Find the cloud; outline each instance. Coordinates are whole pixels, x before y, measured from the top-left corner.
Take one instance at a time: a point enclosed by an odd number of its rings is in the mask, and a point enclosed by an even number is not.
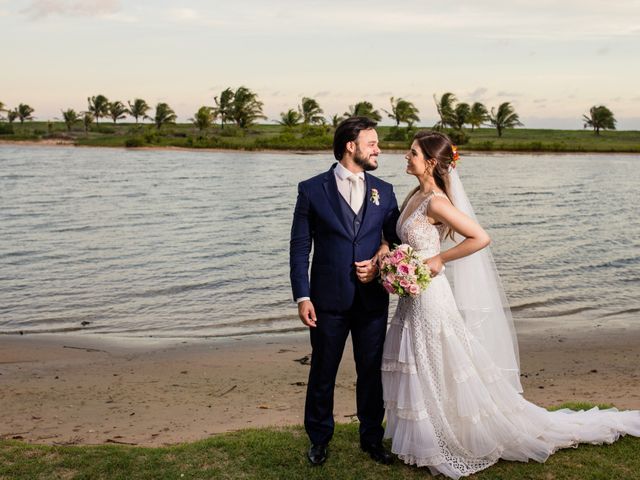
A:
[[[117,14],[120,9],[119,0],[32,0],[31,4],[20,12],[34,19],[38,19],[47,17],[55,14],[65,16],[107,16]]]
[[[324,90],[326,91],[321,91],[316,93],[314,96],[317,97],[327,97],[332,94],[330,93],[332,92]]]
[[[610,48],[608,46],[604,46],[600,48],[595,52],[599,55],[602,56],[606,55],[610,52]]]
[[[520,97],[523,95],[520,93],[505,91],[500,91],[495,95],[498,97]]]
[[[481,99],[487,94],[488,90],[487,88],[483,87],[479,87],[474,90],[467,95],[469,96],[472,101],[476,101]]]

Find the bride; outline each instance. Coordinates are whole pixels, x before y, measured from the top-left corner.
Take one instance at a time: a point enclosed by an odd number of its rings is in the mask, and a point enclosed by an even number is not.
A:
[[[407,173],[416,176],[420,184],[405,200],[396,230],[402,242],[410,245],[424,258],[432,273],[432,282],[418,297],[401,297],[385,340],[382,368],[382,377],[387,418],[385,437],[392,439],[392,449],[405,463],[429,467],[433,475],[440,473],[452,478],[467,476],[490,466],[500,459],[543,462],[556,450],[584,443],[611,443],[624,434],[640,436],[640,411],[593,410],[576,412],[567,409],[550,412],[525,400],[521,395],[517,344],[510,312],[488,246],[491,239],[477,222],[454,167],[457,156],[449,139],[443,133],[421,132],[416,135],[407,156]],[[455,246],[441,250],[441,244],[448,238]],[[452,280],[452,286],[442,273],[446,265]]]

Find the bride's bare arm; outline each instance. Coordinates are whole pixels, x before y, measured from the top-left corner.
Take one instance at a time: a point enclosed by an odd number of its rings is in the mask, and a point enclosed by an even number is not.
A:
[[[456,208],[446,198],[436,197],[430,201],[428,209],[428,215],[436,221],[447,224],[457,233],[466,238],[462,242],[432,258],[428,259],[426,263],[434,274],[439,273],[445,263],[470,255],[484,248],[489,245],[491,240],[489,236],[479,224]]]

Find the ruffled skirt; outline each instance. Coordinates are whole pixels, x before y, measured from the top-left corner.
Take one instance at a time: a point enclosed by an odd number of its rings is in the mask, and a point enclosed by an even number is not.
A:
[[[578,412],[563,410],[550,412],[525,400],[503,372],[494,365],[482,345],[465,327],[445,276],[434,278],[429,287],[417,298],[401,298],[386,337],[382,367],[382,377],[387,418],[385,437],[392,439],[392,451],[407,463],[419,466],[428,466],[433,474],[441,473],[451,478],[458,478],[472,474],[488,467],[500,459],[543,462],[557,449],[576,446],[580,443],[611,443],[624,434],[640,436],[640,412],[592,409]]]

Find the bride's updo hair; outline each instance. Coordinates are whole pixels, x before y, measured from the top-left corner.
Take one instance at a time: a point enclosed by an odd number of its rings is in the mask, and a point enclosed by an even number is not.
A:
[[[426,131],[419,131],[414,137],[423,153],[425,159],[435,159],[436,163],[432,173],[436,184],[449,198],[448,185],[448,174],[450,166],[454,158],[454,152],[452,147],[452,143],[448,136],[440,132]]]
[[[449,169],[454,159],[454,155],[453,144],[446,134],[434,131],[425,131],[416,132],[413,140],[416,141],[426,160],[434,159],[436,162],[432,172],[436,185],[444,192],[451,202],[448,185],[448,177]],[[401,211],[405,208],[409,200],[421,187],[418,186],[410,192],[403,203]],[[445,231],[445,236],[449,237],[453,240],[453,231],[448,226]]]
[[[418,131],[415,135],[413,140],[417,142],[419,147],[423,154],[425,160],[435,159],[436,163],[432,173],[436,184],[447,196],[451,200],[448,187],[448,174],[449,168],[454,158],[454,152],[452,147],[452,143],[448,136],[442,133],[433,131]],[[421,187],[418,186],[410,192],[401,207],[401,211],[405,208],[408,201]]]

